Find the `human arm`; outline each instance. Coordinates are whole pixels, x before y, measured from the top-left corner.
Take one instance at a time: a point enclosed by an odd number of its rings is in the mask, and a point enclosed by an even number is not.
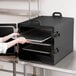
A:
[[[31,42],[29,41],[25,38],[23,37],[18,37],[20,38],[16,38],[16,39],[11,41],[7,43],[7,48],[9,48],[13,46],[18,43],[22,44]]]
[[[18,37],[20,38],[16,38],[16,39],[6,43],[0,43],[0,53],[6,53],[7,49],[11,48],[13,46],[18,43],[22,44],[27,43],[29,43],[29,41],[23,37]]]
[[[0,42],[4,42],[15,36],[18,36],[20,34],[18,33],[14,33],[10,34],[6,36],[0,38]]]
[[[7,47],[7,43],[0,43],[0,53],[6,53],[6,52],[8,48]]]

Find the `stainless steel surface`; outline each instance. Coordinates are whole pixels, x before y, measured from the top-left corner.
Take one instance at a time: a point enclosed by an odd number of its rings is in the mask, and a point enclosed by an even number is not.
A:
[[[45,73],[46,73],[46,69],[42,68],[42,76],[46,76]]]
[[[24,64],[24,76],[28,76],[27,75],[26,68],[27,70],[26,66],[28,65]]]
[[[0,69],[0,71],[6,72],[13,73],[13,71],[8,69],[9,70],[4,69]],[[25,75],[23,74],[25,73],[21,72],[16,71],[16,74]]]
[[[9,56],[11,57],[7,56],[0,56],[0,61],[7,62],[11,62],[13,65],[13,76],[16,76],[16,62],[17,60],[15,56]]]
[[[13,76],[16,76],[16,62],[14,60],[13,65]]]
[[[51,38],[51,36],[48,37],[42,40],[40,40],[28,39],[29,41],[36,42],[43,42]]]
[[[25,61],[22,61],[18,59],[18,63],[21,64],[25,65],[24,66],[24,73],[26,76],[26,66],[29,65],[35,67],[46,69],[50,70],[57,71],[65,73],[67,73],[71,74],[76,75],[76,51],[73,52],[67,56],[57,64],[55,65],[49,65],[38,63],[29,62]],[[0,57],[1,62],[2,60],[5,61],[4,59],[6,58],[1,57],[3,58]],[[7,57],[8,60],[6,61],[9,61],[9,59]],[[10,59],[11,59],[11,58],[10,57]]]
[[[37,73],[36,68],[36,67],[33,67],[33,76],[36,76],[36,71]]]

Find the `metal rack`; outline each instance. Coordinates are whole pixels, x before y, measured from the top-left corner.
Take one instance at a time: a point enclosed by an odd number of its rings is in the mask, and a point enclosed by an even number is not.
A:
[[[9,56],[11,57],[7,56],[0,56],[0,61],[12,63],[13,65],[12,64],[13,68],[13,76],[16,76],[16,64],[17,60],[15,56]],[[0,71],[2,70],[1,68]],[[3,71],[4,71],[4,70],[3,69]],[[9,72],[9,71],[8,70],[8,72]]]

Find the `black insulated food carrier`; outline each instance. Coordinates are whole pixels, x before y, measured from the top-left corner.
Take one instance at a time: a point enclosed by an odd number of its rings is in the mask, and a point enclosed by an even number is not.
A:
[[[54,12],[52,16],[39,16],[35,18],[25,21],[21,23],[20,22],[18,26],[19,30],[19,33],[27,39],[30,40],[30,43],[26,43],[22,45],[20,43],[19,46],[19,58],[22,60],[30,61],[40,63],[51,64],[53,65],[60,61],[62,59],[66,56],[73,51],[73,33],[74,19],[72,18],[67,17],[63,17],[61,13],[57,12]]]

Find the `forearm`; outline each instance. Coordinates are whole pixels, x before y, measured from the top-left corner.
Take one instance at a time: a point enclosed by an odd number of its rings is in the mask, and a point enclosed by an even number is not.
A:
[[[30,42],[28,40],[23,37],[18,37],[20,38],[16,38],[16,39],[6,43],[7,45],[7,49],[13,46],[18,43],[22,44]],[[8,38],[7,37],[7,39],[8,39]]]
[[[16,39],[11,41],[7,43],[7,48],[9,48],[13,46],[18,43],[22,44],[27,43],[29,43],[29,41],[23,37],[18,37],[20,38],[16,38]]]
[[[17,39],[12,41],[11,41],[7,43],[7,48],[9,48],[13,46],[18,43]]]
[[[2,42],[4,42],[8,40],[12,37],[12,34],[9,34],[9,35],[2,37]]]

